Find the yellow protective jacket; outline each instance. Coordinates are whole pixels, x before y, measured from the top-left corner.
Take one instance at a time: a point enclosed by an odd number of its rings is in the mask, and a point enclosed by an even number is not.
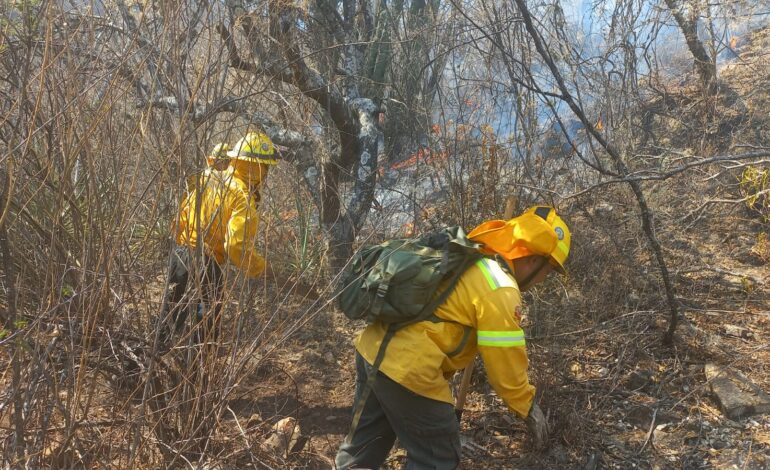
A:
[[[443,304],[436,310],[435,315],[446,321],[436,322],[426,321],[414,324],[397,331],[388,345],[379,371],[418,395],[445,402],[454,403],[448,380],[454,372],[467,366],[479,351],[484,362],[489,381],[498,395],[503,399],[511,411],[523,418],[528,415],[536,389],[529,384],[527,372],[528,362],[524,334],[519,325],[517,310],[521,302],[519,289],[514,278],[494,260],[485,257],[462,274],[454,290]],[[356,349],[370,364],[374,362],[387,327],[378,322],[368,326],[356,340]]]
[[[177,243],[194,248],[198,246],[199,237],[203,239],[206,253],[214,257],[221,266],[227,260],[244,270],[249,277],[256,277],[265,270],[265,260],[257,251],[257,231],[259,223],[259,215],[257,211],[257,200],[250,194],[249,186],[231,166],[224,170],[208,169],[192,181],[180,209]]]

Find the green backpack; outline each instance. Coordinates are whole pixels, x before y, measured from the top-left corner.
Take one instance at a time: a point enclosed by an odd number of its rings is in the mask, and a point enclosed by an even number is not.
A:
[[[338,300],[340,308],[348,318],[356,320],[362,319],[370,323],[379,321],[389,326],[367,378],[367,384],[355,406],[351,428],[347,439],[351,439],[360,419],[365,403],[385,354],[386,348],[396,331],[408,325],[426,320],[441,321],[433,313],[449,296],[463,272],[483,256],[478,250],[479,245],[468,240],[462,228],[452,227],[432,233],[418,239],[396,239],[372,246],[365,246],[355,254],[342,275]],[[438,291],[443,282],[446,286],[439,295]]]
[[[476,244],[468,240],[461,227],[451,227],[441,231],[431,233],[419,239],[394,239],[378,245],[362,247],[353,257],[341,278],[342,286],[338,300],[340,308],[348,318],[355,320],[363,319],[370,323],[377,321],[399,328],[414,323],[432,318],[434,310],[446,299],[460,275],[474,262],[481,257]],[[439,297],[434,298],[441,283],[452,279]]]

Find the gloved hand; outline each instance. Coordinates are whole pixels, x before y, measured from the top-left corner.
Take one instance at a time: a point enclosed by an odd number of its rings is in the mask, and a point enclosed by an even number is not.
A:
[[[542,411],[536,403],[533,403],[525,422],[536,449],[541,450],[548,446],[548,432],[546,418]]]

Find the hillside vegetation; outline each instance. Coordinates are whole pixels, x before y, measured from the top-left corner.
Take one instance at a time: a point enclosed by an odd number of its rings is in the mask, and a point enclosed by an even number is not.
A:
[[[770,394],[770,129],[770,27],[754,25],[731,41],[731,21],[760,15],[761,2],[662,2],[648,8],[626,0],[595,4],[596,30],[584,31],[561,2],[351,2],[109,2],[87,5],[25,0],[2,5],[0,41],[0,465],[10,468],[332,468],[335,452],[348,430],[355,378],[352,341],[364,325],[347,321],[335,305],[339,274],[356,248],[457,224],[469,229],[485,220],[501,217],[508,199],[521,211],[534,204],[554,205],[573,231],[567,277],[552,278],[523,296],[531,378],[552,431],[548,451],[533,451],[523,423],[512,416],[487,384],[479,361],[463,419],[463,468],[609,468],[770,468],[770,417],[766,409],[731,419],[714,393],[714,366],[737,372]],[[177,211],[189,178],[205,169],[205,155],[217,142],[232,142],[253,128],[265,131],[278,146],[281,160],[262,191],[259,247],[271,265],[264,276],[251,281],[231,265],[225,269],[225,303],[218,343],[199,347],[189,327],[168,352],[159,349],[157,325]],[[401,468],[405,451],[394,448],[387,468]]]

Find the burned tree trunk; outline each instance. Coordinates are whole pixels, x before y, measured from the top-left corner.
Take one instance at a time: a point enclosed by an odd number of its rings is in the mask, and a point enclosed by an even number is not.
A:
[[[681,6],[677,4],[677,0],[665,0],[666,5],[670,10],[685,39],[688,48],[694,59],[694,64],[700,78],[704,92],[708,95],[714,95],[718,91],[717,82],[716,57],[710,57],[702,41],[698,38],[697,27],[697,16],[691,15],[690,19],[686,18]]]
[[[370,18],[364,2],[357,7],[351,1],[340,15],[332,5],[322,1],[317,5],[319,16],[336,32],[332,40],[339,45],[340,56],[332,71],[336,75],[343,75],[341,80],[327,76],[303,54],[304,42],[293,18],[306,13],[285,4],[279,9],[269,9],[271,37],[266,40],[244,6],[235,2],[230,4],[231,17],[237,19],[253,53],[259,60],[261,65],[248,67],[255,73],[264,72],[297,89],[306,97],[315,101],[333,126],[340,147],[323,162],[314,157],[298,159],[298,167],[319,208],[321,224],[328,237],[332,270],[340,269],[352,254],[355,237],[365,221],[373,200],[376,181],[376,171],[382,134],[377,124],[378,106],[373,98],[361,96],[363,85],[360,80],[365,77],[365,46],[361,41],[370,39],[374,29],[370,28],[363,32],[355,30],[354,23],[358,17]],[[230,32],[225,30],[221,35],[227,44],[231,58],[239,58]],[[352,193],[346,200],[341,193],[340,183],[349,175],[353,182]],[[369,47],[380,47],[375,40]]]

